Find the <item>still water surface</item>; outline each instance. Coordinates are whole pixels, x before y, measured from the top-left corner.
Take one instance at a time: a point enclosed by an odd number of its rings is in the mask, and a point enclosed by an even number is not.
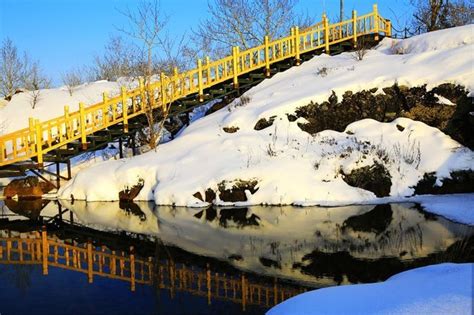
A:
[[[382,281],[399,272],[426,265],[444,262],[473,262],[474,227],[461,224],[424,212],[415,204],[396,204],[372,206],[353,206],[326,208],[266,207],[193,209],[187,208],[157,207],[150,203],[101,203],[38,201],[23,203],[8,201],[0,210],[0,313],[4,315],[33,313],[44,314],[261,314],[277,303],[304,291],[329,286]]]

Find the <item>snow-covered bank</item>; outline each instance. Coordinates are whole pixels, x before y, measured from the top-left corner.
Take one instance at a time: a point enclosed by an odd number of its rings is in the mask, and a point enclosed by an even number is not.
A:
[[[451,220],[465,224],[474,225],[474,194],[456,194],[452,195],[430,196],[417,196],[409,199],[412,201],[419,202],[425,211],[446,217]]]
[[[226,108],[195,122],[173,141],[160,146],[157,150],[132,159],[100,163],[82,171],[59,192],[59,197],[89,200],[118,200],[118,193],[143,179],[145,185],[136,199],[153,200],[158,204],[189,206],[203,206],[207,204],[195,196],[204,196],[206,190],[231,189],[240,180],[257,182],[254,193],[246,192],[245,201],[233,202],[239,204],[262,204],[333,205],[376,201],[375,193],[348,185],[342,178],[342,173],[347,174],[356,169],[376,163],[384,164],[391,176],[390,197],[401,198],[413,195],[413,188],[426,173],[434,173],[440,179],[449,177],[452,171],[474,169],[474,153],[438,130],[416,121],[400,118],[390,123],[382,123],[367,119],[349,125],[345,132],[323,131],[313,136],[301,130],[298,124],[305,120],[290,121],[287,115],[312,101],[318,102],[327,99],[333,89],[339,95],[347,91],[355,92],[364,89],[381,88],[398,84],[409,86],[427,85],[434,86],[447,82],[461,84],[471,91],[474,91],[474,75],[472,71],[473,25],[411,38],[404,49],[396,50],[404,44],[386,38],[378,48],[369,52],[362,61],[356,61],[351,52],[331,57],[324,55],[316,57],[300,66],[279,74],[247,92],[249,103],[236,100]],[[274,116],[274,123],[262,131],[253,128],[261,118],[267,119]],[[239,127],[236,133],[226,133],[223,127]],[[227,204],[217,192],[214,203]],[[445,47],[446,31],[452,39]],[[327,73],[324,77],[317,72],[324,67]]]
[[[420,268],[404,272],[394,276],[382,283],[357,285],[327,288],[304,293],[285,301],[271,309],[267,314],[271,315],[286,314],[284,315],[325,314],[442,314],[468,315],[472,312],[473,264],[439,264]]]

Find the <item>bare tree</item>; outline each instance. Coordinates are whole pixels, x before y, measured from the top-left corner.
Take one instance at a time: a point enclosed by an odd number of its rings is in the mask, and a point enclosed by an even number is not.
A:
[[[121,36],[114,36],[116,37],[111,37],[105,46],[104,52],[102,56],[95,56],[94,60],[94,64],[91,70],[93,80],[97,80],[101,79],[105,80],[114,81],[121,77],[135,77],[139,75],[137,72],[137,64],[139,63],[140,55],[140,51],[131,43],[125,41]]]
[[[413,26],[416,33],[428,32],[451,27],[459,26],[471,23],[473,11],[470,5],[463,0],[411,0],[412,4],[415,8],[415,12],[413,15]]]
[[[228,54],[232,46],[238,46],[242,49],[247,49],[263,43],[264,36],[267,35],[271,38],[277,38],[287,34],[293,25],[308,26],[310,23],[308,18],[296,13],[295,6],[298,0],[213,0],[213,2],[208,2],[208,7],[209,17],[201,22],[193,35],[193,40],[200,50],[213,57],[221,57]]]
[[[167,18],[161,11],[158,0],[152,1],[140,1],[134,11],[129,8],[124,11],[120,11],[127,20],[129,26],[119,28],[119,31],[125,33],[140,44],[142,51],[143,61],[139,62],[139,65],[142,70],[142,76],[147,87],[150,82],[154,71],[154,49],[163,41],[160,38],[167,23]],[[147,143],[151,149],[155,149],[159,142],[162,133],[163,123],[159,124],[159,131],[156,130],[156,126],[159,119],[158,113],[152,109],[155,102],[155,96],[152,91],[147,88],[146,100],[144,100],[145,110],[148,126],[148,131],[146,139]],[[166,120],[168,113],[167,104],[163,104],[162,121]],[[164,78],[160,78],[163,82]]]
[[[28,58],[26,54],[20,57],[17,48],[14,44],[11,39],[7,38],[3,42],[0,51],[1,54],[0,59],[0,95],[9,100],[17,90],[23,87],[23,80],[25,76],[25,69]]]
[[[84,83],[84,73],[80,69],[76,68],[63,73],[62,74],[61,76],[63,84],[65,85],[71,97],[73,93],[78,86]]]
[[[44,75],[40,67],[38,61],[31,63],[31,66],[28,66],[23,81],[28,92],[31,98],[30,103],[33,110],[39,101],[42,91],[42,89],[46,89],[50,87],[50,79]]]

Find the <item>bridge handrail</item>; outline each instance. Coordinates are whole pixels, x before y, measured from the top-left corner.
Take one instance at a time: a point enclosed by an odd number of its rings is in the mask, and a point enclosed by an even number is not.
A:
[[[167,112],[169,104],[182,97],[197,94],[200,102],[204,100],[204,90],[228,80],[232,80],[234,89],[238,87],[239,76],[258,69],[263,68],[266,75],[270,75],[270,65],[289,58],[295,58],[298,65],[301,54],[314,50],[324,48],[326,53],[330,53],[330,46],[351,39],[356,46],[359,37],[368,34],[391,36],[391,22],[379,15],[377,5],[373,5],[373,12],[357,17],[357,12],[353,11],[352,18],[341,22],[330,24],[327,17],[323,15],[322,21],[300,31],[297,27],[292,27],[289,36],[273,40],[265,36],[263,44],[243,51],[233,46],[232,55],[211,62],[208,57],[204,64],[198,59],[196,68],[179,74],[176,68],[171,76],[161,73],[159,80],[146,84],[141,79],[138,87],[128,90],[122,86],[120,94],[110,98],[104,92],[102,101],[87,107],[80,103],[78,111],[69,112],[69,106],[64,106],[64,115],[42,122],[34,118],[29,118],[29,127],[4,135],[0,136],[0,166],[6,165],[36,157],[39,165],[43,164],[43,154],[61,147],[73,141],[80,140],[83,148],[87,148],[87,136],[95,132],[123,122],[124,131],[128,133],[128,119],[146,113],[149,107],[145,108],[146,99],[149,95],[152,109],[160,108]]]

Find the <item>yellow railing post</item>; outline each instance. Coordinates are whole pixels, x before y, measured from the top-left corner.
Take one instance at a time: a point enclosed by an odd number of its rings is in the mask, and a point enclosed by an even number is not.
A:
[[[131,291],[134,292],[136,287],[135,281],[136,283],[135,266],[135,259],[134,248],[132,245],[130,248],[130,269],[131,287]]]
[[[206,86],[209,87],[211,83],[211,76],[210,61],[210,57],[208,56],[206,56]]]
[[[146,100],[146,96],[144,83],[144,79],[141,77],[139,80],[140,99],[140,110],[143,111],[147,107],[145,106]]]
[[[378,8],[377,4],[374,4],[373,6],[373,10],[374,26],[373,24],[375,36],[375,40],[379,40],[379,23]]]
[[[325,13],[324,15],[323,13],[324,36],[325,48],[325,53],[329,55],[330,54],[329,41],[329,26],[328,19]]]
[[[392,25],[391,20],[386,20],[386,24],[387,22],[386,26],[387,30],[386,28],[386,36],[388,37],[392,37]]]
[[[35,134],[35,124],[34,119],[33,117],[29,117],[29,146],[30,154],[33,154],[35,149],[35,140],[34,142]],[[0,157],[4,156],[3,155],[3,152],[0,152]]]
[[[167,108],[166,103],[167,105],[166,88],[166,77],[164,73],[160,73],[160,74],[161,98],[162,106],[164,111],[166,111]]]
[[[122,112],[124,128],[124,132],[127,133],[128,133],[128,110],[127,95],[127,91],[125,87],[123,85],[121,88]]]
[[[64,105],[64,109],[65,127],[65,136],[67,140],[71,137],[71,128],[69,118],[69,107],[67,104],[65,107]]]
[[[265,36],[264,38],[265,52],[265,74],[268,78],[269,77],[271,73],[270,72],[270,64],[269,47],[269,36]]]
[[[79,103],[80,121],[80,133],[81,137],[82,149],[85,150],[87,149],[86,130],[86,123],[85,108],[83,103],[81,102]]]
[[[104,109],[102,114],[103,126],[105,129],[108,125],[109,121],[109,113],[108,98],[108,94],[107,92],[103,92],[102,95],[104,107],[103,107]]]
[[[358,36],[357,31],[357,11],[355,10],[352,11],[353,29],[353,42],[354,48],[357,48],[357,41]]]
[[[179,76],[178,69],[179,68],[175,67],[173,69],[173,91],[172,96],[173,94],[173,100],[179,97],[179,90],[178,86]]]
[[[238,46],[234,46],[232,50],[233,62],[233,81],[234,89],[238,89],[239,85],[238,80],[238,73],[239,75],[238,66],[238,62],[239,48]]]
[[[48,265],[49,247],[47,238],[47,234],[46,227],[45,228],[44,225],[41,233],[42,253],[42,263],[43,275],[48,275]]]
[[[88,279],[88,283],[92,283],[93,281],[93,261],[92,248],[92,244],[90,240],[88,240],[87,245],[87,269]]]
[[[37,161],[40,168],[42,168],[43,164],[43,160],[42,143],[42,131],[39,119],[35,119],[36,141]]]
[[[200,59],[197,60],[198,74],[198,88],[199,102],[201,102],[204,100],[203,97],[203,77],[202,70],[203,72],[202,64],[202,60]]]
[[[300,43],[299,28],[300,27],[296,26],[294,28],[294,37],[295,53],[296,65],[300,65],[301,62],[300,57]]]

